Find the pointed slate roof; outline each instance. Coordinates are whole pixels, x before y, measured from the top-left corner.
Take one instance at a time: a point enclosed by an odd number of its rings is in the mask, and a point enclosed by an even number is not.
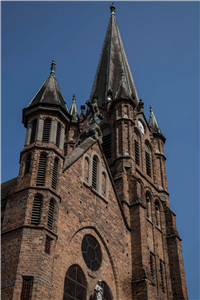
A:
[[[136,102],[138,105],[139,100],[137,92],[128,61],[124,48],[121,37],[118,27],[115,15],[115,6],[112,4],[110,7],[111,11],[111,15],[106,34],[96,74],[91,93],[90,102],[95,92],[98,96],[98,105],[103,106],[109,90],[110,88],[113,92],[113,97],[115,98],[121,79],[121,71],[123,70],[124,74],[123,89],[123,94],[129,97],[133,94],[135,97]]]
[[[155,116],[153,112],[153,108],[150,104],[150,112],[149,125],[153,130],[153,132],[157,133],[161,133],[161,131],[157,122]]]
[[[38,92],[32,100],[27,107],[29,108],[37,104],[43,103],[50,104],[59,105],[65,110],[68,112],[66,105],[66,102],[65,102],[61,93],[61,91],[55,76],[55,62],[53,59],[51,66],[51,72],[49,76]]]
[[[78,120],[78,114],[76,102],[76,96],[77,95],[73,94],[73,97],[71,106],[69,110],[69,112],[72,116],[72,121],[77,122]]]

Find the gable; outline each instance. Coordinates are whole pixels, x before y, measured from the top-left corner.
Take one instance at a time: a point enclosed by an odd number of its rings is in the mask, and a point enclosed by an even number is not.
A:
[[[101,146],[98,141],[95,141],[91,138],[89,138],[86,140],[76,148],[66,157],[63,170],[69,181],[78,186],[82,185],[87,189],[88,194],[92,194],[97,198],[99,203],[102,202],[106,209],[108,205],[117,208],[118,219],[123,219],[126,227],[130,230],[123,212],[122,206],[117,194],[112,176],[105,157]]]

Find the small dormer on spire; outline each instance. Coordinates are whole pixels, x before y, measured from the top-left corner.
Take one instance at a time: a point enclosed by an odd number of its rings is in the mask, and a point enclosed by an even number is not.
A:
[[[153,108],[150,104],[150,112],[149,125],[153,130],[153,132],[157,133],[161,133],[161,131],[157,122],[155,116],[153,112]]]
[[[72,116],[72,122],[78,122],[78,114],[76,102],[76,94],[74,93],[73,95],[71,107],[70,106],[69,112]]]
[[[131,97],[129,89],[127,83],[125,79],[125,73],[123,69],[121,71],[121,80],[119,82],[117,91],[115,95],[115,98],[117,98],[121,96],[126,96]]]

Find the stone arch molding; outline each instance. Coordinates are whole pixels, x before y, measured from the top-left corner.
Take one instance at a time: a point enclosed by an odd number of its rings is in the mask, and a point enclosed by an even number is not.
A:
[[[105,197],[108,202],[109,190],[109,177],[106,170],[102,165],[102,161],[99,155],[96,151],[93,151],[91,155],[91,158],[86,152],[83,156],[82,163],[82,174],[81,179],[84,183],[85,173],[84,175],[85,169],[85,164],[87,159],[88,163],[88,182],[85,182],[90,186],[92,186],[92,170],[93,158],[96,156],[98,160],[98,175],[97,190],[100,195],[102,195],[102,177],[104,173],[105,179]]]
[[[116,291],[116,300],[118,300],[120,299],[119,288],[119,274],[116,261],[115,262],[115,258],[114,254],[111,253],[107,245],[106,240],[106,236],[96,223],[92,222],[88,221],[90,222],[83,222],[78,224],[70,231],[68,241],[66,241],[70,244],[75,236],[76,236],[76,234],[85,229],[93,229],[101,241],[108,255],[112,268],[112,269],[114,276]],[[70,261],[74,264],[76,262],[74,261]]]

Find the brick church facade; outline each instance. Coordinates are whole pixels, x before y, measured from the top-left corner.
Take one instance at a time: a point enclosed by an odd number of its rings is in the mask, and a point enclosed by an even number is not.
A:
[[[55,77],[55,61],[52,62],[50,75],[31,102],[23,111],[23,123],[27,130],[24,148],[20,155],[20,167],[18,177],[2,184],[2,208],[1,212],[2,230],[2,299],[69,300],[103,300],[179,300],[188,299],[180,236],[177,231],[175,216],[170,207],[166,173],[164,148],[165,138],[160,129],[151,106],[149,122],[145,116],[143,110],[143,103],[138,96],[115,17],[115,6],[111,5],[111,14],[90,98],[81,108],[81,112],[78,116],[75,94],[69,112]]]

